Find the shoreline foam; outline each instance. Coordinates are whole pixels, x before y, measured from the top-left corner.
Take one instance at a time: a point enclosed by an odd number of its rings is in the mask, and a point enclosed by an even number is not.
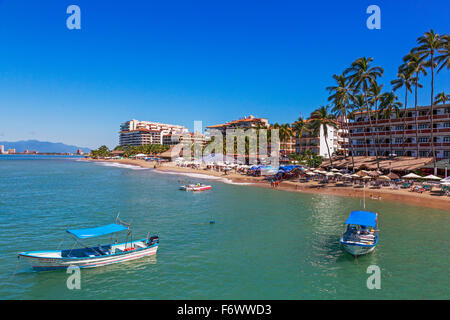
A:
[[[275,190],[279,190],[304,193],[329,195],[359,198],[364,198],[364,192],[369,200],[372,197],[377,198],[381,201],[388,201],[407,204],[417,206],[445,210],[450,210],[450,197],[440,196],[436,196],[425,193],[422,194],[410,192],[404,189],[397,190],[389,189],[379,189],[344,187],[329,185],[321,188],[317,182],[302,183],[291,181],[282,181]],[[225,175],[221,172],[200,170],[188,168],[181,168],[169,163],[155,167],[157,162],[149,162],[141,160],[124,159],[116,160],[102,160],[88,159],[84,161],[101,162],[108,162],[117,163],[145,168],[155,168],[155,172],[170,174],[175,174],[219,181],[226,183],[238,185],[245,185],[255,187],[272,188],[269,183],[263,181],[261,177],[253,177],[232,173]]]

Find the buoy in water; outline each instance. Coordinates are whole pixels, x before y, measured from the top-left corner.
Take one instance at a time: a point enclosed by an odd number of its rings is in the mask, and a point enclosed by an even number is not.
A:
[[[213,224],[215,224],[215,222],[216,221],[212,220],[208,223]]]

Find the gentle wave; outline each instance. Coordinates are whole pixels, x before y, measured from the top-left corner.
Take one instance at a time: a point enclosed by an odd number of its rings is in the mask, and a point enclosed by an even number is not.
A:
[[[107,162],[94,162],[96,163],[103,166],[112,167],[123,168],[135,170],[148,170],[151,168],[145,168],[138,166],[126,164],[117,163]]]
[[[204,174],[194,173],[179,172],[175,171],[162,171],[156,170],[154,171],[163,174],[182,175],[194,178],[210,180],[214,180],[229,184],[238,185],[251,185],[254,183],[246,183],[234,182],[231,180],[226,178],[213,176],[208,175]]]

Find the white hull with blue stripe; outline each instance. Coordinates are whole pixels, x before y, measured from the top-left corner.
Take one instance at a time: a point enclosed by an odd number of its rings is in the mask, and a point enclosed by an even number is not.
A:
[[[41,271],[60,269],[64,269],[73,266],[81,268],[92,268],[139,259],[156,254],[159,244],[159,237],[153,236],[148,239],[144,239],[119,243],[74,249],[65,250],[35,251],[22,252],[18,254],[19,258],[24,258],[29,262],[34,270]],[[106,226],[87,229],[67,230],[67,232],[76,237],[75,240],[95,237],[130,229],[121,225],[112,224]]]
[[[52,251],[41,251],[23,252],[19,253],[19,256],[25,258],[31,265],[34,270],[38,271],[42,271],[67,268],[70,266],[76,266],[82,268],[93,268],[138,259],[147,256],[155,255],[157,253],[158,245],[157,243],[151,246],[145,246],[145,240],[141,240],[126,244],[128,248],[134,247],[137,248],[129,251],[124,251],[119,248],[125,249],[123,244],[119,244],[115,246],[111,246],[111,251],[101,255],[86,248],[85,253],[86,251],[85,257],[79,257],[63,256],[66,250]]]

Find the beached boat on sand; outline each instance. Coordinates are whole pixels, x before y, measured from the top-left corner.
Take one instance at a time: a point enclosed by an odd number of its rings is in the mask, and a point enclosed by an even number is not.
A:
[[[377,214],[372,212],[364,211],[352,211],[345,223],[347,226],[346,230],[340,238],[340,243],[346,251],[355,256],[363,255],[373,251],[378,243]]]
[[[197,184],[183,185],[178,189],[185,191],[202,191],[211,190],[212,187],[209,185],[204,185],[199,183]]]
[[[133,260],[156,254],[159,243],[159,237],[153,236],[149,238],[132,241],[128,241],[128,235],[130,235],[129,227],[115,223],[94,228],[70,230],[66,230],[74,239],[76,242],[81,244],[80,240],[116,233],[121,231],[128,230],[127,241],[123,243],[118,243],[106,245],[101,245],[76,249],[43,251],[34,251],[20,252],[18,256],[26,259],[35,271],[42,271],[67,268],[70,266],[76,266],[82,268],[91,268]]]

